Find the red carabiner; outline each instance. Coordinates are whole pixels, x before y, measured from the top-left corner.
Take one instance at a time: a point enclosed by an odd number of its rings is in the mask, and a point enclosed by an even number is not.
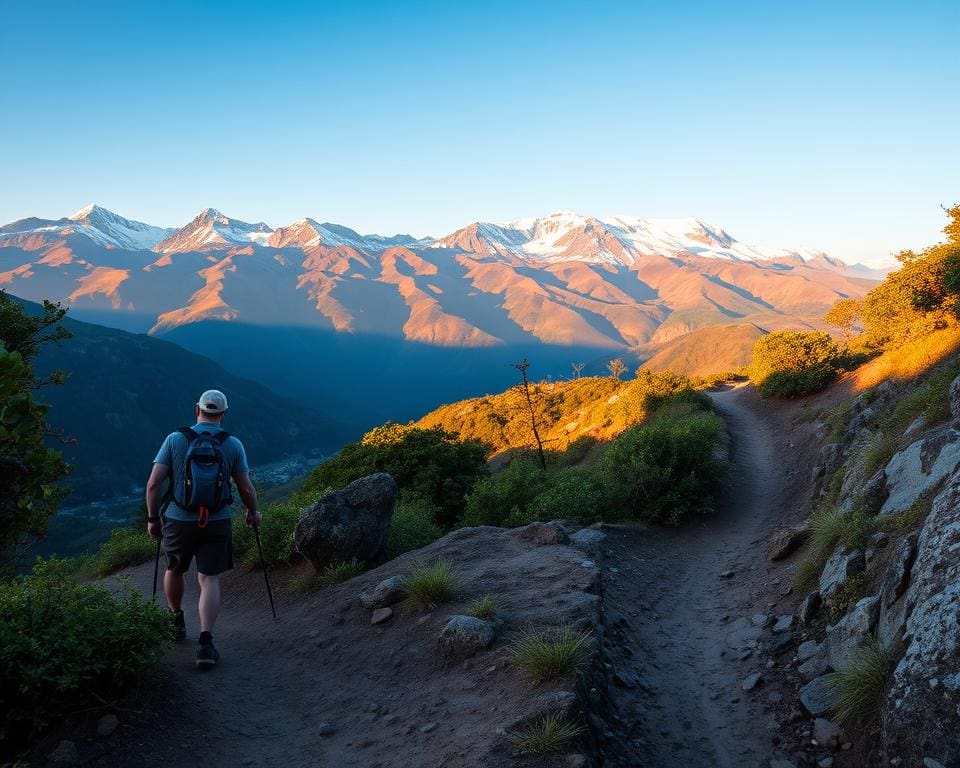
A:
[[[205,507],[201,506],[199,510],[198,527],[200,528],[204,528],[207,526],[209,515],[209,510]]]

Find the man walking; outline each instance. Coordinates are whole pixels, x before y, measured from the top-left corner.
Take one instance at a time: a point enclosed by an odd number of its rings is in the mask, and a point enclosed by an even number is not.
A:
[[[246,524],[256,526],[260,521],[256,492],[249,478],[249,469],[243,444],[221,427],[228,408],[226,396],[218,390],[208,390],[202,394],[195,408],[196,424],[191,428],[183,428],[168,435],[158,451],[146,489],[148,532],[154,539],[162,537],[167,566],[164,578],[164,589],[173,617],[176,640],[186,639],[184,615],[181,607],[186,573],[193,559],[197,560],[200,628],[196,659],[197,668],[211,668],[219,658],[212,634],[221,603],[220,574],[233,568],[230,478],[234,480],[245,509]],[[168,484],[172,492],[172,499],[162,521],[160,514]]]

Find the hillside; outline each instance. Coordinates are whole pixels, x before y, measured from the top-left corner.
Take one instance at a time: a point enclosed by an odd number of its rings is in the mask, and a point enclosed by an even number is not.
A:
[[[683,378],[669,374],[652,374],[641,372],[637,378],[623,381],[611,377],[588,377],[566,382],[535,382],[531,384],[531,395],[540,434],[546,451],[563,452],[579,440],[585,449],[591,442],[608,441],[645,419],[651,401],[685,391],[690,383]],[[529,411],[522,390],[516,386],[499,394],[469,399],[436,409],[419,420],[416,425],[428,428],[437,426],[457,434],[464,440],[479,440],[488,446],[493,456],[512,450],[534,448]]]
[[[52,406],[50,424],[76,442],[60,449],[74,468],[67,482],[73,493],[67,503],[125,495],[143,486],[157,448],[165,435],[177,427],[192,423],[194,403],[201,392],[211,387],[226,391],[231,406],[225,427],[243,440],[252,463],[261,464],[302,452],[334,452],[350,435],[350,430],[330,417],[302,403],[278,396],[263,386],[231,374],[212,361],[169,342],[74,320],[68,316],[63,324],[74,336],[58,348],[45,348],[34,366],[40,376],[61,368],[71,375],[65,385],[45,387],[38,395]],[[29,311],[37,311],[38,305],[24,302]]]
[[[692,376],[705,376],[721,371],[736,371],[744,368],[751,362],[753,345],[767,330],[752,324],[736,324],[738,325],[709,326],[695,330],[657,347],[650,356],[642,361],[642,367],[655,371],[671,371]]]

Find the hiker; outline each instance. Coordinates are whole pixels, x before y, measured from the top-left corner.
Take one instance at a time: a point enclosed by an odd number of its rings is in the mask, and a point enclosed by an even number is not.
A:
[[[212,634],[221,603],[220,574],[233,568],[230,478],[234,480],[245,509],[246,524],[255,526],[260,524],[256,492],[249,478],[249,469],[243,443],[222,429],[222,424],[228,408],[226,396],[218,390],[208,390],[202,394],[195,407],[196,424],[191,428],[184,427],[168,435],[158,451],[146,489],[147,527],[149,535],[155,539],[162,537],[166,561],[164,589],[173,618],[175,639],[181,641],[187,637],[182,605],[185,575],[193,559],[197,561],[200,627],[196,658],[197,668],[212,668],[220,658]],[[162,506],[168,502],[168,506],[161,520]]]

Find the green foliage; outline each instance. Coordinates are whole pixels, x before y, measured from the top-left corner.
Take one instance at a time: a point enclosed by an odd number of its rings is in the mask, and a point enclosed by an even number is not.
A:
[[[583,727],[569,721],[557,713],[550,713],[510,734],[510,740],[521,752],[533,754],[546,754],[558,751],[568,743],[583,733]]]
[[[890,650],[882,645],[878,639],[873,638],[868,644],[858,652],[848,668],[829,674],[826,683],[828,696],[837,721],[841,725],[872,720],[878,714],[891,669],[891,657]]]
[[[70,577],[62,560],[38,561],[31,576],[0,583],[0,704],[3,732],[10,738],[30,739],[64,714],[97,704],[125,687],[139,682],[158,660],[173,631],[168,612],[151,603],[127,586],[117,593],[96,585],[81,584]]]
[[[518,521],[526,520],[529,516],[528,510],[535,499],[546,488],[547,476],[536,465],[521,458],[512,460],[499,474],[479,480],[467,497],[465,511],[460,523],[465,526],[486,525],[503,526],[511,519]]]
[[[368,432],[360,442],[344,446],[336,456],[317,467],[307,478],[301,495],[317,494],[323,488],[342,488],[358,478],[377,472],[386,472],[392,475],[404,494],[429,500],[437,509],[436,524],[442,528],[449,528],[463,511],[465,496],[477,479],[486,474],[486,447],[477,440],[460,440],[456,434],[440,428],[423,428],[412,425],[388,424]]]
[[[497,602],[493,596],[486,594],[470,603],[466,611],[466,615],[482,619],[491,619],[498,613],[499,607]]]
[[[885,517],[882,523],[884,531],[894,535],[901,535],[915,530],[920,527],[930,511],[934,496],[933,492],[926,492],[913,502],[910,507],[895,514]]]
[[[435,521],[437,517],[436,507],[429,500],[413,497],[402,494],[391,519],[388,544],[388,551],[390,558],[394,558],[406,552],[421,548],[440,538],[444,534]]]
[[[430,564],[418,564],[412,567],[404,579],[404,589],[408,597],[414,602],[423,606],[439,604],[451,600],[455,595],[459,585],[457,575],[453,565],[448,561],[441,558]]]
[[[798,593],[806,593],[816,584],[818,580],[825,562],[809,553],[798,565],[793,575],[793,584],[794,590]]]
[[[570,519],[584,526],[599,521],[613,521],[622,517],[613,501],[609,478],[599,472],[593,467],[569,467],[557,471],[550,477],[547,485],[529,505],[529,522],[535,520]]]
[[[781,331],[764,335],[754,344],[753,361],[750,368],[750,378],[764,396],[788,397],[816,392],[826,386],[835,376],[842,363],[842,354],[840,349],[827,333],[818,331],[804,332]]]
[[[294,555],[293,540],[293,531],[303,505],[296,497],[285,502],[273,505],[261,510],[262,518],[259,528],[264,560],[268,568],[289,562]],[[254,529],[246,524],[244,515],[238,514],[232,518],[234,553],[238,560],[245,565],[255,567],[260,565]]]
[[[837,591],[833,599],[833,612],[835,619],[840,619],[861,599],[869,594],[870,576],[865,570],[846,579]]]
[[[555,630],[539,631],[528,629],[520,633],[510,644],[511,657],[514,664],[528,673],[537,682],[554,679],[558,677],[579,672],[587,664],[589,650],[592,639],[592,633],[588,631],[578,631],[567,626]]]
[[[66,311],[46,301],[41,316],[31,316],[0,290],[0,423],[0,575],[12,572],[27,544],[41,535],[64,493],[55,483],[67,474],[68,468],[58,452],[48,449],[44,443],[48,407],[35,402],[32,392],[44,383],[58,383],[64,379],[58,374],[45,381],[37,381],[30,364],[44,343],[59,343],[70,335],[58,324]]]
[[[146,533],[145,526],[139,525],[135,528],[131,526],[113,529],[109,538],[92,557],[83,561],[81,568],[82,574],[96,577],[103,577],[123,568],[145,562],[155,557],[156,551],[156,542]]]
[[[617,507],[628,517],[675,524],[689,513],[707,513],[713,510],[714,497],[727,465],[714,455],[723,435],[723,423],[716,414],[703,411],[693,411],[688,408],[675,407],[644,424],[626,431],[609,446],[601,459],[601,470]]]
[[[844,336],[848,341],[852,334],[856,323],[860,319],[861,307],[860,303],[857,299],[851,298],[844,298],[835,303],[832,308],[828,311],[824,317],[824,321],[829,324],[840,329]]]

